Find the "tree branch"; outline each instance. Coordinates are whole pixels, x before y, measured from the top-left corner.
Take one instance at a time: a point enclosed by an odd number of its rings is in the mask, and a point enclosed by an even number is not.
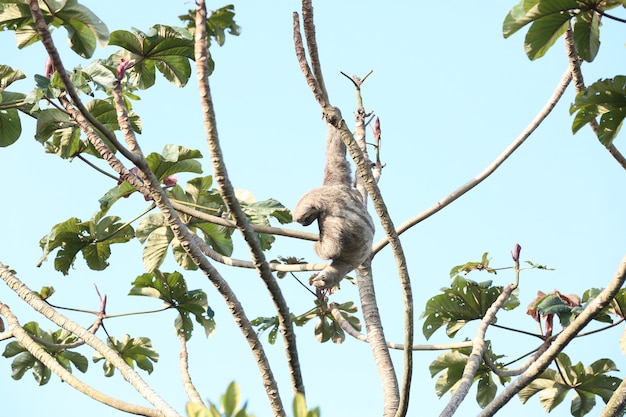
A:
[[[263,281],[277,310],[281,331],[285,345],[288,365],[290,369],[293,390],[304,394],[304,385],[301,373],[294,331],[289,309],[280,289],[269,267],[259,243],[258,237],[251,226],[250,221],[242,210],[235,196],[233,187],[229,179],[220,146],[210,88],[208,73],[206,36],[206,6],[204,0],[198,0],[196,11],[196,27],[194,51],[196,63],[196,69],[207,142],[209,149],[214,172],[214,177],[223,200],[234,219],[236,225],[248,245],[254,263],[259,275]],[[270,390],[268,385],[268,394],[275,395],[278,400],[278,391]],[[275,408],[275,413],[285,414],[281,404],[280,409]]]
[[[179,359],[180,367],[180,374],[182,382],[183,387],[188,396],[190,402],[195,402],[206,406],[191,379],[189,371],[188,356],[187,346],[187,342],[183,334],[179,334],[178,336],[181,342],[180,347]]]
[[[514,141],[485,169],[468,182],[461,186],[426,210],[414,217],[401,224],[397,229],[397,235],[401,234],[422,221],[428,218],[447,206],[482,182],[500,167],[508,157],[512,155],[537,128],[543,122],[553,109],[561,98],[572,78],[569,67],[564,74],[549,100],[546,104],[530,123]],[[377,253],[390,243],[388,238],[384,238],[373,245],[373,254]]]

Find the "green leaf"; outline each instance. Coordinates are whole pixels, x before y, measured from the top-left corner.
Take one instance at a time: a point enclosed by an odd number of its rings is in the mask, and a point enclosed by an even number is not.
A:
[[[294,397],[293,404],[293,413],[294,417],[307,417],[307,411],[306,400],[304,394],[297,392]]]
[[[202,166],[196,159],[202,158],[202,154],[197,150],[191,150],[179,145],[165,145],[162,154],[154,153],[149,154],[146,159],[150,167],[160,182],[169,175],[181,172],[185,172],[202,173]]]
[[[109,32],[105,24],[94,14],[86,7],[78,3],[77,0],[67,0],[60,10],[55,11],[55,19],[61,19],[61,24],[68,32],[70,48],[84,58],[90,58],[95,50],[96,42],[105,47],[109,39]]]
[[[0,109],[0,147],[6,147],[15,143],[22,133],[22,129],[18,111],[15,109]]]
[[[198,223],[194,225],[203,232],[204,239],[207,244],[217,252],[225,256],[231,256],[233,252],[233,242],[230,236],[224,233],[223,229],[212,223]]]
[[[71,373],[72,371],[71,363],[81,372],[86,372],[88,365],[88,361],[84,356],[79,353],[64,349],[63,345],[71,344],[76,342],[77,338],[69,332],[60,329],[54,332],[44,332],[36,322],[30,322],[23,325],[24,330],[33,337],[44,342],[40,347],[46,351],[62,366]],[[5,357],[16,357],[12,363],[12,379],[20,379],[30,368],[35,379],[39,385],[44,385],[49,381],[51,374],[50,370],[38,360],[21,345],[17,342],[10,342],[5,348],[3,355]],[[61,345],[57,348],[52,346],[54,345]]]
[[[226,393],[221,396],[220,400],[220,404],[224,413],[224,415],[228,417],[233,416],[240,403],[240,391],[238,386],[234,381],[229,384]]]
[[[581,5],[575,0],[521,0],[507,15],[503,24],[503,34],[506,39],[528,24],[542,19],[548,17],[553,17],[557,15],[563,15],[570,16],[570,11],[579,9]]]
[[[155,68],[161,72],[167,80],[182,88],[187,82],[191,74],[191,68],[189,60],[194,58],[192,36],[188,31],[163,25],[155,25],[145,33],[135,29],[132,33],[120,30],[112,32],[110,38],[110,44],[119,46],[125,49],[118,55],[130,61],[134,61],[134,65],[129,71],[130,79],[138,88],[143,89],[151,87],[155,80]]]
[[[613,79],[607,79],[598,81],[587,87],[586,91],[581,91],[576,97],[575,103],[570,107],[570,113],[577,113],[574,119],[572,130],[575,133],[591,120],[598,116],[601,116],[598,126],[598,137],[601,143],[608,147],[612,144],[620,129],[623,121],[626,116],[626,76],[617,76]]]
[[[563,35],[567,29],[570,16],[565,13],[558,13],[543,17],[532,24],[527,33],[525,40],[525,51],[528,57],[533,60],[543,57],[548,50],[553,46],[557,39]]]
[[[457,276],[453,281],[450,288],[442,288],[443,293],[430,298],[427,302],[425,310],[421,317],[426,319],[423,325],[423,332],[427,340],[439,328],[446,324],[446,332],[449,337],[453,337],[467,322],[474,320],[481,319],[503,290],[501,286],[492,286],[490,281],[479,283]],[[514,308],[520,303],[514,293],[503,307],[506,311]]]
[[[574,40],[579,56],[586,61],[590,62],[594,60],[600,48],[599,29],[600,22],[599,14],[592,10],[587,10],[580,13],[576,18],[573,25],[574,33]]]
[[[47,23],[54,27],[64,27],[68,33],[68,39],[71,49],[84,58],[90,58],[93,54],[97,41],[102,47],[107,43],[109,35],[108,30],[102,21],[87,8],[75,0],[42,2],[41,10]],[[32,44],[40,39],[27,4],[23,3],[0,4],[0,28],[15,30],[17,43],[19,49]],[[52,6],[52,10],[48,10],[48,5]]]
[[[0,91],[4,91],[10,85],[14,82],[22,79],[26,78],[25,74],[21,70],[13,68],[7,65],[0,64]]]
[[[220,413],[216,410],[207,408],[203,405],[199,403],[193,402],[188,402],[186,405],[186,409],[188,417],[221,417]]]
[[[120,341],[115,337],[110,337],[107,342],[108,345],[119,353],[122,358],[133,368],[135,363],[141,369],[151,373],[153,370],[153,362],[158,362],[159,355],[152,347],[150,339],[145,337],[131,338],[126,334]],[[105,359],[103,366],[105,372],[105,376],[109,377],[113,375],[115,369],[111,363],[102,356],[99,352],[94,352],[93,361],[96,362]]]

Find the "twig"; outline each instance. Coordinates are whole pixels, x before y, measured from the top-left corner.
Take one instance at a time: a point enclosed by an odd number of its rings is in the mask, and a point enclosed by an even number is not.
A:
[[[499,367],[493,362],[485,350],[482,358],[485,364],[490,368],[492,372],[501,377],[507,377],[516,376],[526,371],[531,364],[546,350],[550,342],[546,340],[539,348],[534,350],[523,364],[517,368],[513,369],[503,369]],[[527,353],[525,356],[530,354]]]
[[[447,196],[437,202],[432,206],[416,216],[406,221],[397,228],[397,234],[400,235],[415,225],[428,218],[450,204],[463,195],[475,187],[488,177],[503,164],[506,159],[522,145],[527,138],[531,135],[550,113],[561,98],[572,78],[569,67],[564,74],[552,95],[546,104],[530,123],[514,141],[484,170],[472,179],[452,192]],[[389,242],[388,238],[384,238],[373,245],[373,254],[377,253],[386,246]]]

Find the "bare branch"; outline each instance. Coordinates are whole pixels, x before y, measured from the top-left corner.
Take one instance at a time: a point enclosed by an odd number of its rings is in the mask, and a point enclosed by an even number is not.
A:
[[[328,103],[329,98],[324,81],[319,58],[319,53],[316,38],[312,0],[302,0],[302,11],[303,23],[308,52],[310,58],[312,70],[322,95]]]
[[[187,344],[184,334],[179,334],[178,336],[181,342],[180,347],[179,359],[180,367],[180,373],[183,387],[188,396],[190,402],[195,402],[206,406],[191,379],[189,371]]]
[[[561,98],[572,78],[570,69],[568,68],[562,77],[554,92],[546,104],[532,121],[512,143],[484,170],[477,175],[472,179],[421,213],[400,225],[397,229],[397,235],[401,234],[417,224],[433,215],[475,187],[488,177],[503,164],[506,159],[513,154],[547,117]],[[388,238],[384,238],[373,245],[373,254],[377,253],[385,247],[389,242]]]
[[[289,309],[280,289],[268,265],[256,234],[251,226],[250,221],[242,210],[236,197],[226,169],[219,141],[208,75],[206,32],[206,6],[204,0],[198,0],[196,10],[196,27],[194,51],[196,63],[196,69],[207,142],[209,149],[214,172],[214,177],[223,200],[234,219],[236,225],[248,245],[254,263],[259,275],[263,281],[277,310],[281,331],[286,348],[287,361],[289,366],[294,391],[304,393],[304,385],[302,378],[294,332]],[[275,381],[266,385],[266,391],[271,400],[274,413],[282,416],[285,412],[280,399]]]
[[[294,44],[297,58],[302,72],[316,100],[320,105],[323,108],[328,106],[327,96],[319,85],[315,77],[308,64],[302,38],[300,27],[299,16],[297,12],[293,12],[293,16]]]

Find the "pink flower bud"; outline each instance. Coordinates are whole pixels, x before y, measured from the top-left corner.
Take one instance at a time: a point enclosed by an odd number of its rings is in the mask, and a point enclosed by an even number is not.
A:
[[[516,244],[513,251],[512,250],[511,255],[513,260],[516,264],[519,263],[519,259],[521,250],[521,246],[518,244]]]
[[[52,61],[50,57],[51,56],[48,56],[45,63],[45,67],[44,74],[46,78],[50,78],[54,72],[54,69]]]
[[[134,61],[132,60],[128,61],[124,58],[120,58],[120,62],[117,68],[117,79],[120,81],[124,78],[125,72],[129,69],[134,65]]]
[[[372,128],[374,137],[375,139],[379,139],[381,135],[381,129],[379,117],[376,117],[375,124],[374,122],[374,127]]]
[[[175,174],[173,174],[168,176],[163,179],[163,184],[167,187],[172,187],[176,185],[177,183],[177,175]]]

